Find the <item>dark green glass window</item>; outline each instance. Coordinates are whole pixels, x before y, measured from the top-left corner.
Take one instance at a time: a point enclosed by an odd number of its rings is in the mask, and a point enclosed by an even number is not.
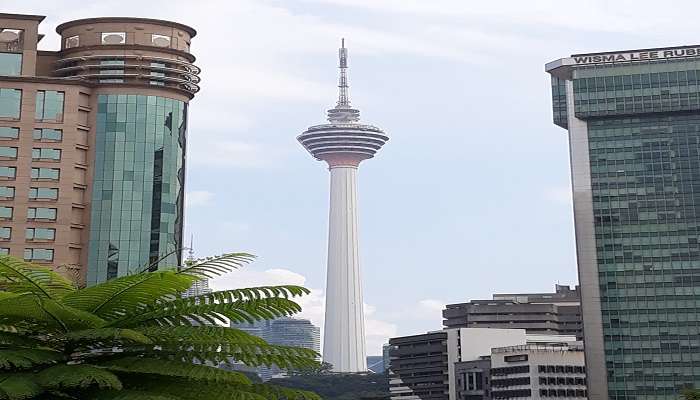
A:
[[[63,118],[64,102],[64,92],[52,91],[37,91],[36,98],[36,112],[35,117],[37,121],[49,121],[62,122]]]
[[[22,61],[22,53],[10,53],[0,52],[0,75],[11,76],[17,76],[21,75]]]
[[[21,103],[22,91],[18,89],[0,88],[0,118],[16,119],[20,119],[20,109]]]

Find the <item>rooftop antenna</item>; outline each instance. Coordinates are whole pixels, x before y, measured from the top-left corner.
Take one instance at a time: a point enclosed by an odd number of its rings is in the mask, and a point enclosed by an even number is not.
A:
[[[188,251],[188,256],[187,260],[189,263],[193,263],[195,259],[194,257],[193,242],[193,233],[191,236],[190,245]]]
[[[347,70],[348,67],[347,64],[348,53],[344,43],[344,37],[341,40],[341,47],[339,50],[339,67],[340,71],[338,88],[339,86],[339,96],[337,104],[337,107],[349,107],[350,105],[349,97],[348,93]]]

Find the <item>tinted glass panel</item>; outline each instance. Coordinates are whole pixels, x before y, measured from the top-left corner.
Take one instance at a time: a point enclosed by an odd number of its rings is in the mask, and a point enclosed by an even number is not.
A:
[[[58,141],[62,140],[62,130],[56,129],[44,128],[39,129],[34,129],[33,134],[33,138],[36,140],[41,140]]]
[[[13,208],[11,207],[1,206],[0,209],[0,218],[11,218],[13,214]]]
[[[0,177],[7,178],[15,178],[16,174],[16,168],[14,167],[8,167],[0,166]]]
[[[32,168],[31,175],[32,179],[59,180],[60,169],[56,168]]]
[[[22,94],[21,90],[17,89],[0,88],[0,118],[20,119],[21,94]]]
[[[19,136],[19,128],[13,127],[0,127],[0,139],[17,139]]]
[[[64,92],[52,91],[38,91],[36,95],[36,110],[35,119],[43,121],[57,121],[59,122],[63,120],[64,96]]]
[[[13,198],[15,193],[15,189],[14,187],[4,186],[0,186],[0,197],[5,198]]]
[[[30,207],[28,209],[28,213],[27,217],[30,219],[41,219],[56,220],[57,210],[58,209],[54,208]]]
[[[8,53],[0,52],[0,75],[11,76],[17,76],[21,75],[22,59],[22,53]]]

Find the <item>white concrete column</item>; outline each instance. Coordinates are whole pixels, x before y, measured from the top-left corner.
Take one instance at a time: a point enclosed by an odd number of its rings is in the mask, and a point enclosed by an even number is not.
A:
[[[363,309],[362,281],[360,274],[358,242],[357,187],[356,183],[357,167],[352,165],[330,166],[330,206],[325,321],[323,355],[323,361],[333,364],[335,372],[363,372],[367,370],[366,361],[364,318]]]

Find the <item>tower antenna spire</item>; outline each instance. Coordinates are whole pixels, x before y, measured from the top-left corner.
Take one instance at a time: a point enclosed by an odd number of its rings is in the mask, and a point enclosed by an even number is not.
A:
[[[345,46],[344,38],[341,38],[341,47],[339,50],[339,85],[338,83],[339,91],[339,96],[337,104],[337,107],[350,107],[350,102],[348,93],[347,70],[348,66],[347,65],[347,50]]]

